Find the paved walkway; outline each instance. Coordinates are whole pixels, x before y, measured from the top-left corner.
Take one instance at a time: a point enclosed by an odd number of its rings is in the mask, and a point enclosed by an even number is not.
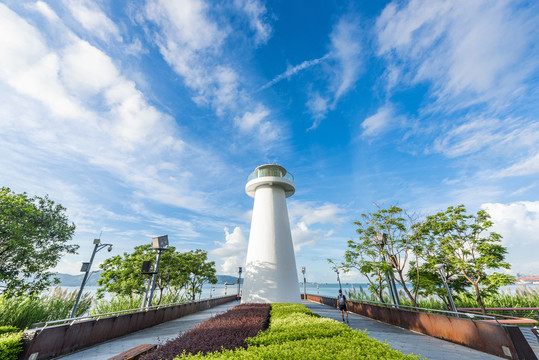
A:
[[[198,324],[218,314],[226,311],[239,304],[235,301],[234,301],[173,320],[121,337],[66,355],[56,358],[64,360],[78,360],[82,359],[89,360],[104,360],[119,354],[138,345],[145,344],[156,344],[176,337],[180,334],[194,327]]]
[[[407,354],[421,355],[430,360],[442,360],[459,359],[476,360],[499,359],[501,358],[445,341],[417,333],[355,314],[349,313],[349,326],[354,329],[367,330],[370,336],[380,341],[386,341],[390,346]],[[118,338],[106,342],[71,354],[59,357],[56,359],[69,360],[87,359],[92,360],[105,360],[141,344],[156,344],[173,338],[217,314],[224,312],[237,305],[236,301],[222,305],[174,320]],[[303,304],[319,315],[341,321],[340,312],[332,307],[309,301],[304,301]]]
[[[355,314],[349,312],[349,326],[354,329],[363,330],[367,330],[369,336],[383,342],[386,341],[393,348],[407,354],[421,355],[429,360],[448,360],[452,359],[467,360],[501,359],[499,357],[475,350],[459,345],[432,337],[414,332]],[[332,307],[322,304],[310,301],[303,301],[302,303],[315,313],[338,321],[342,321],[341,312]]]

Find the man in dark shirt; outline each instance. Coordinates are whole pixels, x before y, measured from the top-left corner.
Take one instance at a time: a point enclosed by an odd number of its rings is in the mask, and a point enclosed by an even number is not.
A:
[[[348,314],[346,306],[346,299],[345,295],[342,294],[342,290],[339,290],[339,294],[337,300],[338,308],[341,312],[341,315],[344,323],[345,320],[344,315],[345,312],[346,314],[346,323],[348,323]]]

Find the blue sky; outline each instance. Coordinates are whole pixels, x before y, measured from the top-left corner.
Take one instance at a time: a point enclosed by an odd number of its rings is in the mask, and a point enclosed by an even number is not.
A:
[[[295,176],[296,193],[288,202],[298,268],[306,265],[308,281],[335,282],[326,258],[340,259],[355,231],[353,223],[361,213],[396,204],[422,216],[462,203],[471,211],[488,210],[504,240],[514,272],[539,272],[538,250],[539,240],[539,89],[539,6],[532,1],[313,1],[307,2],[243,0],[207,2],[190,0],[107,1],[53,1],[1,1],[0,10],[0,184],[18,192],[50,197],[64,205],[77,230],[74,241],[81,245],[79,256],[64,256],[57,270],[77,274],[81,261],[88,261],[93,239],[103,232],[102,241],[115,244],[112,254],[98,253],[97,262],[151,241],[152,236],[168,234],[172,245],[183,251],[199,248],[208,250],[220,274],[234,274],[245,259],[253,200],[244,193],[245,180],[257,165],[278,162]],[[343,280],[361,281],[357,274],[347,274]]]

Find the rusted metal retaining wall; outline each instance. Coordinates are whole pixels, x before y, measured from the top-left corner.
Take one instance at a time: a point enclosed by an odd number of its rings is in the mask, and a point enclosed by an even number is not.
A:
[[[121,336],[207,309],[235,300],[235,295],[181,304],[150,310],[112,316],[96,319],[90,319],[78,321],[71,324],[58,325],[37,329],[26,330],[23,336],[24,342],[24,351],[20,359],[28,359],[33,353],[38,353],[34,360],[47,359],[66,354]]]
[[[407,329],[438,338],[462,345],[507,359],[526,359],[537,360],[535,354],[517,326],[504,326],[487,322],[446,316],[381,306],[351,301],[347,301],[347,307],[348,311]],[[334,307],[337,307],[336,298],[307,294],[307,299]]]

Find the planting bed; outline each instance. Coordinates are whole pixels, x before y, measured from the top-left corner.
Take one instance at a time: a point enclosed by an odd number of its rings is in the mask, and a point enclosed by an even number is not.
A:
[[[246,340],[248,347],[203,354],[184,354],[176,359],[280,359],[382,359],[418,359],[417,356],[407,355],[393,349],[387,344],[379,342],[368,337],[366,333],[352,330],[347,326],[331,319],[320,317],[314,314],[304,306],[299,304],[272,304],[271,309],[270,326],[268,330]]]
[[[222,314],[216,316],[200,324],[194,328],[175,339],[168,341],[152,352],[145,355],[139,359],[144,360],[172,359],[180,354],[196,354],[200,352],[202,354],[219,351],[226,349],[246,348],[245,339],[255,336],[261,331],[267,329],[269,322],[270,304],[242,304]]]

